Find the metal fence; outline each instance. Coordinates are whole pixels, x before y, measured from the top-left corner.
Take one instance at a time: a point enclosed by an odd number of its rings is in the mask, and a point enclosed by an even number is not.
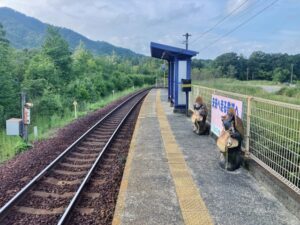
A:
[[[287,185],[297,193],[300,194],[300,106],[244,95],[218,90],[196,85],[193,84],[189,102],[190,103],[189,107],[192,108],[192,105],[195,99],[198,95],[202,96],[209,109],[208,121],[211,122],[211,102],[212,94],[215,94],[239,100],[243,102],[243,114],[242,118],[246,133],[243,147],[247,155],[253,159],[259,164]]]

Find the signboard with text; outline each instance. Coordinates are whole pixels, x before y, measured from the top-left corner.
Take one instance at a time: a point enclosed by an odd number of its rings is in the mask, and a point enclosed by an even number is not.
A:
[[[24,119],[23,120],[24,124],[29,125],[30,123],[30,108],[28,108],[24,107]]]
[[[238,117],[242,118],[242,101],[241,101],[226,97],[217,95],[212,95],[211,104],[211,130],[215,135],[219,136],[223,128],[222,119],[221,121],[221,116],[226,115],[229,108],[234,108],[235,112]]]

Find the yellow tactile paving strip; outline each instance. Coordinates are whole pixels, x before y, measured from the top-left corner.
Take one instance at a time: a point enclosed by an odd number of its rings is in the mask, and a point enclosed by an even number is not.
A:
[[[121,220],[125,205],[127,186],[128,188],[128,180],[131,168],[133,158],[136,147],[136,139],[141,120],[146,117],[152,117],[157,114],[161,130],[162,138],[166,155],[175,186],[177,196],[185,225],[213,225],[212,219],[202,199],[185,162],[183,154],[179,147],[173,134],[162,106],[160,98],[160,91],[158,91],[156,97],[156,107],[157,111],[155,112],[148,111],[147,104],[153,104],[147,96],[144,101],[139,114],[133,135],[124,171],[118,197],[113,220],[111,225],[117,225],[121,224]]]
[[[179,147],[173,134],[162,105],[160,95],[160,90],[159,90],[156,97],[156,104],[157,114],[161,130],[162,139],[166,153],[166,155],[175,186],[176,192],[178,199],[183,218],[186,225],[210,225],[214,224],[212,219],[206,206],[189,171],[184,158],[182,152]]]
[[[121,224],[122,213],[124,212],[125,201],[126,197],[126,193],[128,185],[128,181],[132,163],[133,158],[136,147],[136,141],[137,133],[139,129],[140,125],[140,120],[145,117],[149,116],[145,106],[148,101],[148,96],[150,95],[147,95],[141,108],[140,111],[135,127],[130,146],[124,171],[120,187],[116,206],[112,223],[112,225],[117,225]]]

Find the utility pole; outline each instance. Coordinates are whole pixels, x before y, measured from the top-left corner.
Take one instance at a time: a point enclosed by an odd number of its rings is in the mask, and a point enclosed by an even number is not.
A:
[[[186,39],[185,42],[186,46],[186,50],[188,50],[188,40],[190,36],[193,36],[191,34],[187,33],[183,35]]]
[[[24,117],[24,113],[23,108],[26,102],[26,93],[22,91],[21,94],[21,112],[22,118],[21,116],[22,120],[23,122]]]
[[[27,129],[26,125],[24,123],[24,108],[26,101],[26,93],[22,91],[21,94],[21,111],[22,119],[22,123],[21,127],[22,126],[21,130],[22,130],[21,134],[23,139],[26,141],[27,141],[26,139]]]
[[[292,85],[293,77],[293,70],[294,64],[292,62],[291,67],[291,74],[290,81],[290,85]]]

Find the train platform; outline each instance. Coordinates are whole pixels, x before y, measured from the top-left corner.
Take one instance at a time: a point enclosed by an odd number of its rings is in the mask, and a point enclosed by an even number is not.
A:
[[[212,224],[229,225],[299,225],[300,221],[292,214],[266,189],[254,179],[246,169],[242,168],[234,172],[226,172],[218,166],[219,152],[214,140],[208,136],[199,136],[193,133],[190,119],[181,114],[175,114],[167,101],[167,91],[163,89],[153,89],[144,100],[135,128],[123,176],[113,220],[113,225],[122,224],[138,225],[149,224],[160,224],[164,225],[171,224],[177,225],[186,224],[199,224],[208,225]]]

